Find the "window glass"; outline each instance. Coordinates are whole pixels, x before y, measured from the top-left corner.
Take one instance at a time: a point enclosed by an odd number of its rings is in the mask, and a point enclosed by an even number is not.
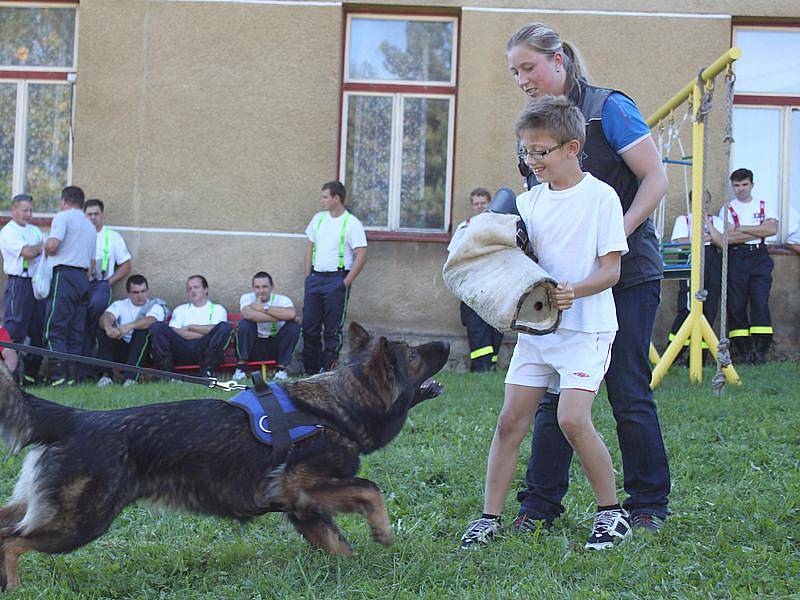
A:
[[[392,135],[392,110],[393,100],[391,96],[366,96],[350,95],[347,101],[347,136],[345,184],[348,191],[348,204],[365,226],[380,227],[387,227],[390,183],[390,166]]]
[[[26,147],[25,191],[34,197],[38,211],[56,212],[60,197],[60,191],[68,179],[70,118],[71,106],[71,92],[69,84],[30,84],[28,88],[27,134]]]
[[[435,82],[450,84],[453,79],[453,67],[452,63],[454,30],[454,21],[386,19],[353,17],[350,22],[348,69],[348,79],[353,80]]]
[[[779,108],[734,107],[733,116],[733,124],[735,141],[732,145],[730,170],[741,168],[749,168],[754,174],[753,196],[755,200],[764,200],[770,209],[780,214],[781,209],[780,178],[781,112]]]
[[[449,115],[450,101],[446,99],[421,98],[405,97],[403,103],[403,145],[400,214],[400,228],[444,229],[444,211],[447,187],[447,170]]]
[[[742,57],[734,63],[736,78],[735,88],[738,94],[761,93],[784,95],[800,94],[800,29],[784,30],[773,28],[754,29],[738,28],[735,31],[735,45],[742,50]]]
[[[791,122],[790,126],[791,134],[791,138],[789,170],[789,206],[794,212],[796,218],[800,213],[800,108],[793,108],[791,111]],[[800,223],[795,222],[791,224],[789,232],[790,234]],[[800,231],[796,234],[800,236]]]
[[[76,10],[71,8],[7,7],[0,7],[0,65],[20,67],[74,67],[74,42]]]
[[[11,83],[0,83],[0,210],[9,210],[12,193],[15,134],[16,108],[17,84]]]

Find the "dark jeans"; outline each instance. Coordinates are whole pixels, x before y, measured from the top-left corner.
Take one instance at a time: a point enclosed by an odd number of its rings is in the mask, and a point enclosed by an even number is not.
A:
[[[669,466],[650,385],[651,374],[648,353],[655,314],[659,303],[660,281],[653,281],[614,291],[619,328],[612,349],[611,362],[605,379],[608,396],[616,422],[624,473],[624,487],[629,496],[622,505],[629,511],[646,513],[665,518],[670,488]],[[521,504],[520,512],[551,522],[565,510],[561,503],[569,484],[569,469],[573,451],[560,429],[557,420],[557,397],[547,393],[535,417],[531,457],[526,475],[527,489],[518,493],[517,497]]]
[[[156,322],[149,328],[154,358],[159,369],[171,371],[175,364],[198,364],[204,369],[214,369],[221,362],[226,348],[233,332],[231,325],[224,321],[217,324],[209,333],[198,339],[187,340],[180,336],[174,329],[164,322]]]
[[[236,336],[237,357],[244,362],[266,360],[275,360],[278,366],[284,368],[289,365],[300,335],[300,325],[293,321],[288,321],[283,324],[275,336],[264,338],[258,338],[257,323],[246,319],[240,319],[238,326]]]
[[[342,332],[345,319],[350,290],[344,286],[343,281],[348,272],[342,270],[329,273],[312,272],[305,281],[303,316],[303,349],[302,356],[305,373],[316,374],[320,369],[329,370],[334,367],[343,341]]]
[[[43,347],[44,320],[46,301],[35,299],[32,289],[31,278],[9,275],[4,295],[4,313],[3,324],[14,343],[24,343],[26,337],[30,337],[30,344],[35,347]],[[35,377],[38,373],[42,359],[41,355],[25,354],[24,359],[24,374]]]

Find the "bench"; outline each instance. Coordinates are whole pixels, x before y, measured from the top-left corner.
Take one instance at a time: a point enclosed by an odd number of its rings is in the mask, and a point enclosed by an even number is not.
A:
[[[222,362],[217,366],[216,370],[221,371],[231,371],[235,369],[239,366],[234,341],[236,327],[241,319],[241,313],[228,313],[228,323],[234,328],[234,335],[232,335],[230,341],[225,350]],[[263,379],[267,379],[267,367],[273,367],[277,364],[275,360],[265,360],[263,361],[251,361],[244,364],[248,367],[260,367]],[[176,365],[173,370],[177,372],[186,371],[200,371],[200,365]]]

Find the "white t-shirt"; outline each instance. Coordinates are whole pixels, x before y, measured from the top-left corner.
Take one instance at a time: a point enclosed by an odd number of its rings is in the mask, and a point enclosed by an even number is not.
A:
[[[673,227],[671,239],[673,241],[682,238],[689,238],[691,241],[691,225],[692,219],[691,215],[679,215],[676,219]],[[717,215],[708,215],[709,218],[713,227],[721,233],[723,233],[724,223]],[[711,241],[706,241],[704,245],[710,245]]]
[[[761,217],[761,201],[754,199],[746,203],[742,202],[737,199],[732,199],[729,203],[731,210],[727,218],[730,224],[735,225],[734,211],[739,222],[738,225],[747,226],[760,225],[765,219],[778,219],[775,209],[771,207],[769,203],[764,202],[764,209],[763,220]],[[750,244],[761,244],[761,238],[755,238],[744,243]],[[720,210],[719,215],[720,219],[724,219],[725,205]],[[771,241],[775,241],[775,235],[766,239]]]
[[[354,257],[353,249],[367,246],[366,235],[362,224],[359,219],[347,211],[338,217],[332,218],[327,210],[318,213],[313,217],[305,231],[309,240],[314,243],[315,250],[313,256],[313,270],[320,272],[327,272],[338,271],[340,259],[340,247],[343,227],[345,227],[343,260],[344,269],[348,270],[352,268]]]
[[[125,325],[138,319],[144,306],[135,306],[128,297],[126,299],[113,302],[106,310],[114,316],[116,325]],[[142,317],[153,317],[158,321],[164,321],[166,314],[164,307],[158,303],[154,303]],[[129,331],[123,338],[126,343],[130,343],[134,331]]]
[[[34,225],[28,224],[23,227],[11,220],[0,231],[0,247],[3,259],[3,269],[6,274],[21,276],[25,269],[25,263],[29,264],[26,277],[31,277],[39,263],[42,254],[32,259],[24,259],[20,254],[23,247],[35,245],[43,241],[43,236],[40,230]]]
[[[257,322],[258,337],[263,338],[268,338],[277,334],[280,329],[284,324],[284,321],[275,321],[271,322]],[[273,293],[267,302],[262,304],[264,309],[271,307],[282,308],[293,308],[294,306],[291,300],[287,296]],[[242,295],[240,299],[240,311],[252,304],[256,301],[256,297],[255,292],[249,292]]]
[[[117,265],[121,264],[131,259],[131,256],[121,235],[117,232],[105,226],[97,233],[95,258],[96,262],[95,272],[97,279],[109,279],[113,274]],[[103,277],[103,258],[107,256],[107,263],[105,273]]]
[[[548,184],[539,185],[517,197],[517,208],[524,221],[541,267],[559,282],[566,280],[573,284],[583,280],[598,268],[600,257],[615,251],[628,252],[620,201],[614,189],[587,173],[580,182],[567,190],[553,191]],[[562,314],[560,329],[588,332],[603,332],[616,331],[618,327],[612,290],[608,288],[597,294],[575,300],[573,306]]]
[[[176,328],[185,327],[191,325],[215,325],[223,321],[227,321],[227,312],[223,305],[208,301],[203,305],[198,307],[190,302],[179,306],[174,309],[170,323],[170,326]]]

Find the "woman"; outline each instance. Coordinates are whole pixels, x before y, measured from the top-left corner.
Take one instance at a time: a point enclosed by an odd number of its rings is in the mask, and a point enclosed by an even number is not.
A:
[[[634,526],[653,531],[660,530],[666,517],[667,499],[670,487],[669,469],[655,405],[649,385],[651,377],[648,352],[652,329],[659,301],[662,264],[650,215],[666,191],[667,182],[660,158],[649,129],[634,102],[620,92],[590,85],[580,53],[545,24],[533,23],[520,28],[507,43],[508,64],[518,86],[533,100],[549,94],[566,96],[581,109],[586,121],[586,140],[581,168],[613,187],[621,200],[629,251],[623,258],[619,283],[613,289],[619,328],[612,350],[611,364],[604,379],[616,422],[624,470],[624,485],[629,497],[622,505],[631,513]],[[572,450],[558,426],[556,396],[547,394],[535,417],[531,456],[526,477],[527,489],[517,494],[522,506],[513,528],[524,531],[543,524],[547,526],[564,511],[561,501],[567,490]],[[519,166],[529,188],[539,182],[522,159]]]

